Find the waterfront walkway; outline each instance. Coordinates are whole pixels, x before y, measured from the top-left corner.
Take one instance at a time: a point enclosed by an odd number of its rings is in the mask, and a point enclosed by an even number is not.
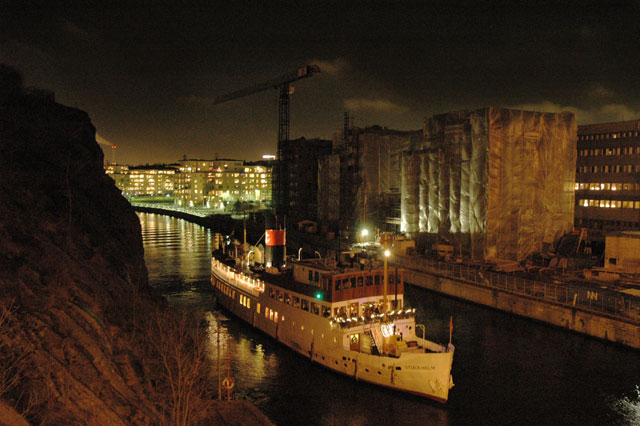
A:
[[[163,203],[149,203],[131,202],[130,203],[134,208],[155,209],[165,211],[168,213],[179,213],[196,217],[204,218],[205,217],[216,214],[224,214],[224,211],[219,209],[212,209],[204,207],[193,207],[193,208],[178,206],[173,204]]]

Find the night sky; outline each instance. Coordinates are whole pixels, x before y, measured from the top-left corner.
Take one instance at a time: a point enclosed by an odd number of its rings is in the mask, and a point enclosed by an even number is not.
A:
[[[297,82],[291,105],[291,137],[328,138],[342,126],[344,110],[352,112],[355,126],[379,125],[401,130],[420,130],[425,116],[457,109],[479,108],[491,105],[545,111],[574,110],[579,124],[640,118],[640,2],[470,2],[386,1],[227,1],[85,2],[79,3],[0,0],[0,61],[20,69],[27,85],[54,90],[58,102],[87,110],[103,143],[118,144],[117,162],[128,164],[172,162],[183,157],[211,159],[215,157],[256,160],[266,153],[275,154],[277,135],[277,90],[270,90],[221,105],[209,105],[214,97],[279,76],[304,64],[318,64],[322,74]]]

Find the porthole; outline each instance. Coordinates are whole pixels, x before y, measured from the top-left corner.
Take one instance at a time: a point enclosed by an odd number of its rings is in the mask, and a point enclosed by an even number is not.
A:
[[[382,374],[381,371],[378,371],[378,374],[381,375]]]

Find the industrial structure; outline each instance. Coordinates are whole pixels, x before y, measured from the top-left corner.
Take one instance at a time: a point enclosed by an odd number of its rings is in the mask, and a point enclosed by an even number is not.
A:
[[[534,252],[542,251],[546,242],[549,246],[565,233],[573,230],[576,147],[577,124],[572,113],[542,113],[490,107],[476,110],[465,110],[436,115],[425,120],[423,139],[402,153],[402,182],[401,189],[402,231],[417,240],[447,241],[463,254],[476,259],[500,258],[521,261]]]
[[[616,230],[640,230],[640,120],[619,122],[585,125],[578,126],[576,177],[575,189],[576,193],[575,226],[607,231]]]

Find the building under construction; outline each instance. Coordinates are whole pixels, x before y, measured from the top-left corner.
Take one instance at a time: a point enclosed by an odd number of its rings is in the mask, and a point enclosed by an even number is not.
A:
[[[419,241],[419,246],[437,240],[450,242],[462,254],[478,259],[498,258],[521,261],[534,252],[542,251],[544,243],[552,244],[563,234],[573,229],[577,125],[572,113],[544,113],[488,107],[476,110],[466,110],[437,115],[425,120],[423,137],[413,143],[401,155],[401,230]]]
[[[371,231],[373,227],[386,227],[390,230],[399,230],[400,190],[400,162],[403,151],[413,144],[422,139],[422,131],[398,131],[375,126],[362,129],[349,126],[345,120],[345,127],[333,135],[333,154],[321,159],[318,166],[318,220],[333,229],[343,229],[349,226],[368,227]]]
[[[327,140],[298,138],[300,139],[283,141],[280,148],[281,162],[279,171],[283,189],[279,204],[275,206],[279,214],[285,216],[290,220],[295,222],[303,220],[316,220],[318,208],[316,201],[318,197],[318,165],[320,160],[331,153],[331,141]]]

